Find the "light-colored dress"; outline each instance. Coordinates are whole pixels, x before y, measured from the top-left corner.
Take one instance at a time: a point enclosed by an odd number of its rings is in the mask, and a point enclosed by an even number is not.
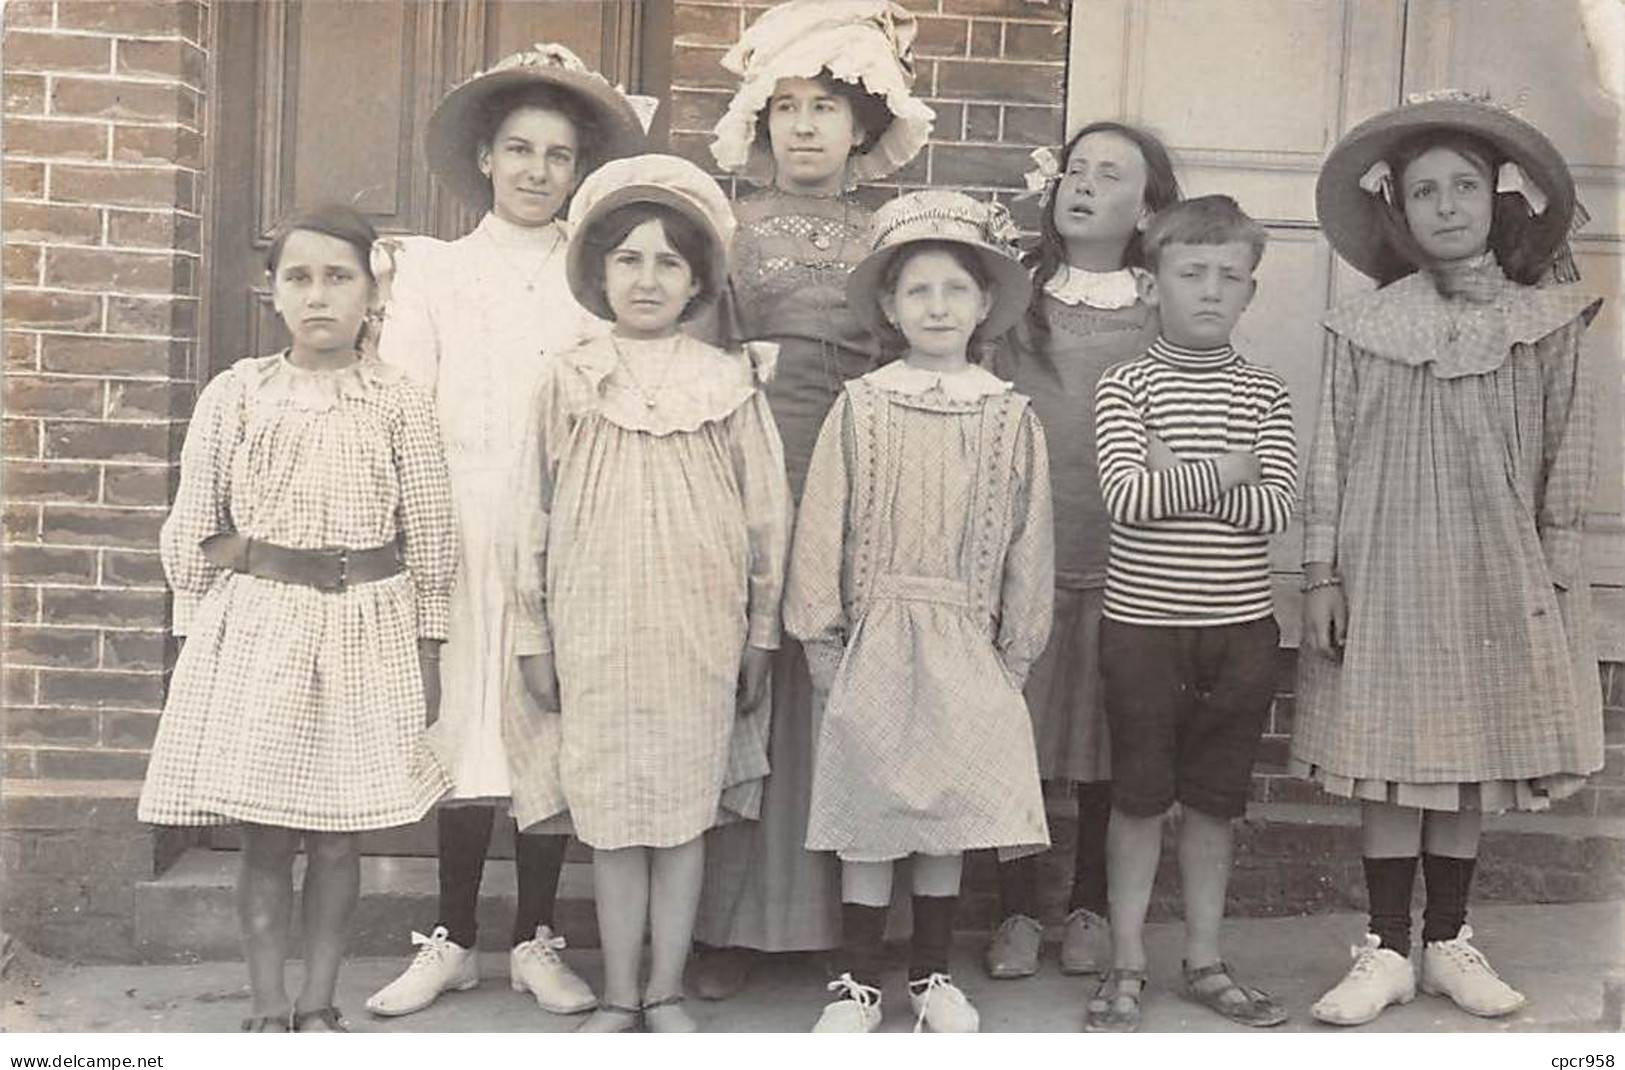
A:
[[[774,342],[780,347],[775,373],[764,389],[782,440],[791,494],[799,496],[820,427],[846,382],[878,366],[878,343],[846,304],[845,278],[868,251],[869,212],[853,196],[811,197],[768,189],[741,200],[735,207],[739,225],[730,257],[741,337]],[[812,775],[814,693],[800,644],[786,636],[773,662],[770,774],[764,785],[760,820],[719,827],[707,839],[705,880],[696,921],[696,939],[706,944],[776,951],[832,949],[840,943],[840,871],[831,855],[804,849]]]
[[[446,472],[431,400],[396,370],[370,358],[344,370],[313,373],[274,355],[240,361],[211,381],[197,400],[183,450],[180,487],[160,537],[163,565],[175,593],[174,632],[186,636],[158,731],[138,810],[141,820],[166,825],[210,825],[238,821],[316,831],[350,832],[404,825],[420,818],[449,785],[424,742],[424,706],[416,639],[444,637],[456,550]],[[230,531],[287,547],[370,549],[400,539],[406,570],[395,576],[331,592],[221,569],[203,556],[203,540]]]
[[[1049,842],[1029,716],[1019,689],[1049,634],[1053,584],[1053,536],[1048,465],[1043,435],[1024,398],[979,366],[944,375],[897,362],[849,383],[820,433],[802,500],[785,600],[785,628],[802,640],[815,685],[829,694],[817,738],[807,846],[857,862],[994,847],[1008,857],[1043,849]]]
[[[578,838],[597,849],[682,845],[724,819],[756,817],[767,760],[768,709],[741,718],[737,706],[738,673],[745,646],[775,650],[791,514],[782,450],[760,383],[771,371],[772,347],[760,345],[733,354],[682,335],[668,339],[599,338],[548,362],[534,398],[536,426],[513,507],[521,517],[519,576],[520,603],[555,660],[562,714],[539,717],[548,726],[514,788],[514,813],[523,830],[567,810]]]
[[[1292,768],[1335,794],[1430,809],[1539,809],[1577,788],[1603,761],[1600,693],[1581,534],[1593,467],[1594,381],[1580,352],[1580,336],[1598,302],[1568,288],[1541,290],[1503,282],[1497,298],[1483,305],[1442,298],[1426,274],[1418,272],[1331,314],[1334,348],[1324,370],[1318,422],[1305,489],[1305,561],[1333,562],[1347,595],[1348,635],[1340,663],[1306,653],[1299,660]]]
[[[511,497],[535,388],[547,357],[608,329],[574,302],[565,278],[567,234],[563,221],[539,228],[520,228],[489,213],[475,230],[451,243],[420,237],[407,238],[400,253],[378,352],[385,361],[399,366],[434,395],[445,442],[461,550],[442,662],[442,711],[429,740],[453,778],[452,800],[502,799],[510,795],[513,772],[507,739],[528,732],[539,715],[517,675],[517,654],[538,649],[513,605],[514,509]]]

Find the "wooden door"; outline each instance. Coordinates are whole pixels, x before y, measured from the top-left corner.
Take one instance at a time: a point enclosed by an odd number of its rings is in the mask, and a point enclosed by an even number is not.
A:
[[[243,0],[211,6],[215,64],[211,105],[210,224],[206,242],[208,367],[213,374],[243,356],[267,352],[285,343],[285,332],[270,307],[264,279],[264,254],[275,222],[295,206],[328,199],[354,203],[384,232],[426,233],[451,239],[478,221],[432,180],[423,157],[423,136],[431,110],[443,91],[472,73],[538,41],[562,42],[607,77],[636,91],[662,94],[669,75],[657,58],[669,49],[643,48],[642,41],[669,33],[670,0],[372,0],[362,3],[333,0]]]
[[[1610,296],[1608,310],[1588,337],[1591,358],[1608,363],[1599,427],[1600,467],[1590,542],[1594,578],[1603,607],[1605,657],[1625,655],[1620,585],[1625,579],[1625,525],[1621,521],[1619,324],[1623,177],[1617,112],[1594,88],[1574,0],[1095,0],[1073,6],[1066,119],[1070,131],[1093,119],[1121,116],[1155,130],[1169,144],[1186,194],[1229,193],[1270,229],[1270,243],[1259,270],[1260,292],[1236,331],[1240,349],[1284,374],[1291,388],[1301,452],[1307,454],[1326,339],[1320,324],[1327,307],[1372,284],[1334,256],[1314,217],[1314,184],[1325,156],[1347,129],[1416,93],[1447,87],[1490,92],[1500,101],[1527,97],[1524,115],[1549,134],[1571,162],[1594,218],[1577,247],[1586,285]],[[1300,532],[1296,527],[1273,542],[1278,602],[1285,642],[1296,645]]]

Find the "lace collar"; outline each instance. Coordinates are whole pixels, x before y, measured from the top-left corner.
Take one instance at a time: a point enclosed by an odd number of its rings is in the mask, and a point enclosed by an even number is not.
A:
[[[1136,269],[1127,267],[1107,272],[1096,272],[1063,264],[1045,285],[1045,293],[1063,303],[1071,306],[1084,305],[1100,310],[1110,311],[1132,307],[1139,299],[1138,294]]]
[[[899,358],[863,376],[863,380],[876,387],[894,393],[916,396],[937,392],[950,400],[974,402],[991,395],[1007,392],[1012,389],[1012,384],[998,378],[981,366],[972,364],[952,373],[919,368]]]
[[[1324,321],[1329,330],[1374,356],[1412,366],[1427,365],[1435,378],[1446,379],[1491,372],[1505,362],[1515,344],[1532,344],[1582,316],[1593,316],[1600,299],[1571,286],[1530,287],[1501,278],[1499,289],[1482,302],[1442,297],[1430,275],[1420,271],[1369,294],[1363,294],[1332,311]]]
[[[699,430],[704,424],[721,420],[743,405],[773,373],[779,348],[775,342],[747,342],[739,350],[724,350],[685,335],[653,342],[638,342],[605,334],[559,355],[558,359],[581,375],[594,394],[597,411],[608,421],[626,429],[660,435]]]
[[[398,367],[384,363],[374,355],[364,356],[344,368],[325,370],[303,369],[291,363],[289,350],[277,354],[241,361],[238,366],[248,378],[250,389],[263,400],[286,401],[294,407],[308,411],[328,411],[338,406],[343,400],[367,397],[384,385],[401,381],[404,374]]]
[[[493,212],[487,212],[476,229],[497,245],[517,251],[526,250],[551,253],[557,245],[567,242],[568,237],[567,223],[560,217],[544,225],[536,227],[525,227],[503,220]]]

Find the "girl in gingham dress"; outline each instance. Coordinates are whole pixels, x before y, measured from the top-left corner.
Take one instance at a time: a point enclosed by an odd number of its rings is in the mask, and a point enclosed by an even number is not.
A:
[[[1419,986],[1481,1016],[1506,1015],[1525,1003],[1470,941],[1467,904],[1484,811],[1540,809],[1578,789],[1603,763],[1600,693],[1581,537],[1593,464],[1595,386],[1579,343],[1600,302],[1573,287],[1534,284],[1575,279],[1564,241],[1578,211],[1566,162],[1536,128],[1483,100],[1444,93],[1374,117],[1348,133],[1326,161],[1316,192],[1321,223],[1338,253],[1383,286],[1334,311],[1325,322],[1332,335],[1306,486],[1304,652],[1300,658],[1292,764],[1333,795],[1360,800],[1370,925],[1347,976],[1312,1008],[1320,1021],[1357,1025],[1414,996],[1410,905],[1419,856],[1426,889]]]
[[[781,443],[762,388],[775,347],[760,342],[729,353],[680,333],[679,323],[721,292],[734,220],[720,187],[694,165],[673,156],[644,155],[608,163],[581,184],[572,205],[567,277],[579,302],[615,325],[611,334],[559,354],[543,368],[534,402],[535,429],[521,473],[518,590],[545,652],[521,658],[521,670],[544,711],[546,732],[522,790],[546,828],[567,816],[580,839],[594,849],[595,890],[605,965],[604,995],[585,1030],[624,1031],[642,1022],[656,1032],[691,1032],[696,1026],[682,1005],[682,980],[703,876],[704,832],[721,821],[756,818],[767,764],[765,698],[789,538],[790,506]],[[640,995],[639,967],[646,931],[652,946],[650,976]]]
[[[1048,463],[1043,434],[1025,398],[966,356],[981,337],[996,339],[1020,317],[1031,289],[1027,273],[1008,251],[1008,217],[957,192],[925,191],[901,196],[875,212],[869,256],[854,269],[846,287],[850,304],[884,338],[903,340],[904,357],[848,383],[824,424],[813,453],[797,525],[785,603],[786,629],[802,641],[822,706],[817,723],[807,848],[836,852],[842,861],[843,941],[836,995],[813,1028],[821,1032],[867,1032],[881,1023],[879,956],[896,859],[911,857],[914,929],[908,989],[917,1024],[936,1032],[975,1032],[980,1020],[947,968],[964,851],[987,847],[1014,855],[1042,850],[1049,843],[1030,720],[1020,688],[1049,634],[1053,587],[1053,540]]]
[[[197,401],[183,450],[180,489],[161,533],[162,560],[175,595],[174,632],[184,640],[139,806],[140,819],[162,825],[244,825],[238,903],[254,1000],[245,1031],[343,1030],[332,1000],[359,881],[358,832],[412,823],[424,815],[449,784],[421,737],[437,706],[437,665],[456,553],[448,480],[431,400],[404,377],[357,347],[374,288],[369,259],[375,232],[351,209],[331,205],[296,216],[278,229],[267,257],[274,305],[294,338],[289,351],[240,361],[208,384]],[[305,984],[290,1008],[283,975],[292,902],[291,865],[302,839],[308,858],[303,894]]]

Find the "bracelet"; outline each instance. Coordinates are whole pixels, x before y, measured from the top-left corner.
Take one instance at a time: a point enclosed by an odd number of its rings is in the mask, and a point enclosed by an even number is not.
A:
[[[1300,586],[1300,592],[1306,594],[1321,589],[1341,586],[1341,579],[1337,576],[1333,576],[1313,582],[1305,583]]]

